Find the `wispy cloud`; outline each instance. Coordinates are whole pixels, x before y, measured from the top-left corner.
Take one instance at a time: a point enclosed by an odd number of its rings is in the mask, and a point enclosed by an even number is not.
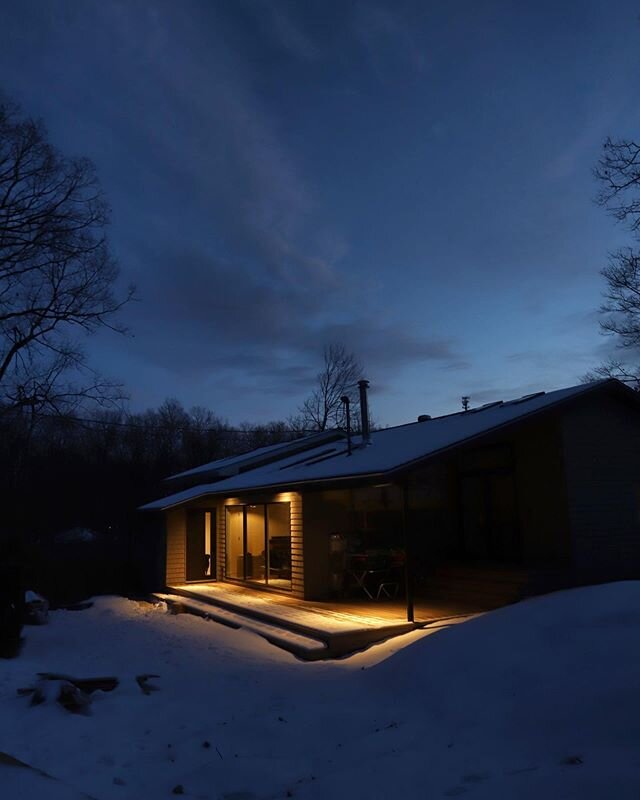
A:
[[[320,49],[305,31],[301,23],[295,19],[290,8],[280,2],[265,2],[264,5],[273,35],[280,45],[289,53],[305,61],[316,61],[320,56]]]
[[[358,287],[341,262],[349,246],[340,233],[323,223],[323,213],[291,150],[284,145],[277,119],[264,107],[244,66],[218,33],[215,14],[182,15],[169,3],[156,7],[112,5],[100,12],[105,47],[117,47],[123,66],[110,75],[110,90],[118,94],[122,114],[108,132],[138,146],[133,150],[119,149],[121,177],[114,176],[114,186],[135,168],[140,180],[126,200],[139,214],[118,229],[122,250],[139,285],[142,300],[130,325],[137,333],[134,347],[145,362],[184,376],[213,368],[239,372],[250,369],[253,377],[286,393],[313,379],[325,342],[344,341],[370,368],[389,374],[411,362],[432,362],[453,370],[464,364],[452,340],[426,335],[393,320],[369,300],[364,306]],[[287,46],[313,49],[281,8],[265,7],[278,21],[278,36],[288,35]],[[376,35],[404,36],[394,19],[374,10]]]
[[[415,30],[407,16],[402,14],[394,6],[360,0],[355,7],[353,29],[355,37],[364,47],[370,61],[380,76],[384,77],[384,60],[390,57],[408,62],[416,71],[421,72],[426,68],[427,62],[425,53],[418,41]]]

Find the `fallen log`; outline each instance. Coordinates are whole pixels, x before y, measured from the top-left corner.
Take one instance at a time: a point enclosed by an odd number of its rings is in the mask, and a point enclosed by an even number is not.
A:
[[[158,678],[161,676],[154,674],[142,674],[137,676],[136,677],[136,681],[141,689],[145,695],[149,695],[153,691],[158,691],[160,687],[148,683],[149,680],[153,678]]]
[[[45,673],[38,673],[38,678],[42,680],[57,681],[63,681],[72,684],[85,693],[90,694],[98,690],[108,692],[114,690],[119,684],[119,679],[115,677],[101,677],[81,679],[62,674],[43,672]]]
[[[61,681],[57,698],[57,702],[67,710],[73,713],[86,713],[91,703],[91,695],[79,689],[77,685],[65,681]]]

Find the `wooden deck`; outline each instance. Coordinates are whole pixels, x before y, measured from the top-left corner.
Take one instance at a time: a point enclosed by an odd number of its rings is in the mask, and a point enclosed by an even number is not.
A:
[[[342,627],[338,620],[343,620],[345,624],[353,622],[357,627],[407,623],[406,604],[403,599],[390,599],[370,600],[366,598],[351,598],[331,601],[301,600],[286,594],[245,587],[230,583],[213,582],[177,584],[169,588],[205,599],[228,601],[248,609],[266,610],[285,619],[311,615],[321,627]],[[415,603],[415,621],[425,623],[452,617],[477,613],[486,609],[469,604],[455,603],[435,600],[417,599]]]
[[[208,616],[232,627],[255,627],[255,631],[279,646],[284,647],[302,658],[309,659],[338,657],[375,643],[439,621],[475,615],[478,609],[442,603],[417,603],[416,608],[416,622],[407,622],[405,605],[400,601],[389,599],[372,601],[365,598],[331,602],[305,601],[283,594],[255,589],[228,583],[210,582],[171,585],[168,589],[171,595],[156,595],[161,599],[172,602],[177,609]],[[180,604],[179,598],[188,598]]]

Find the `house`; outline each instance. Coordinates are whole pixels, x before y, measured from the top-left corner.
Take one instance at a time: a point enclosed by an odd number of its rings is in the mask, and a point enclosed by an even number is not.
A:
[[[480,589],[498,604],[522,592],[640,575],[640,396],[620,382],[612,379],[488,404],[460,412],[370,432],[366,423],[362,435],[349,440],[343,431],[326,432],[198,467],[168,480],[176,490],[142,508],[163,512],[166,523],[166,586],[171,587],[226,582],[254,591],[285,593],[305,601],[358,595],[364,600],[405,597],[409,619],[413,619],[414,598],[432,593],[458,594]],[[366,382],[361,382],[361,400],[366,404]]]

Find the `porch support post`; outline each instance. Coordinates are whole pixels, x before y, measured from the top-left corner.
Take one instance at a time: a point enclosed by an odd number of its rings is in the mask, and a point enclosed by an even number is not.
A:
[[[410,529],[409,514],[408,479],[404,479],[401,486],[402,490],[402,523],[405,554],[405,589],[407,609],[407,622],[414,622],[414,574],[412,534]]]

